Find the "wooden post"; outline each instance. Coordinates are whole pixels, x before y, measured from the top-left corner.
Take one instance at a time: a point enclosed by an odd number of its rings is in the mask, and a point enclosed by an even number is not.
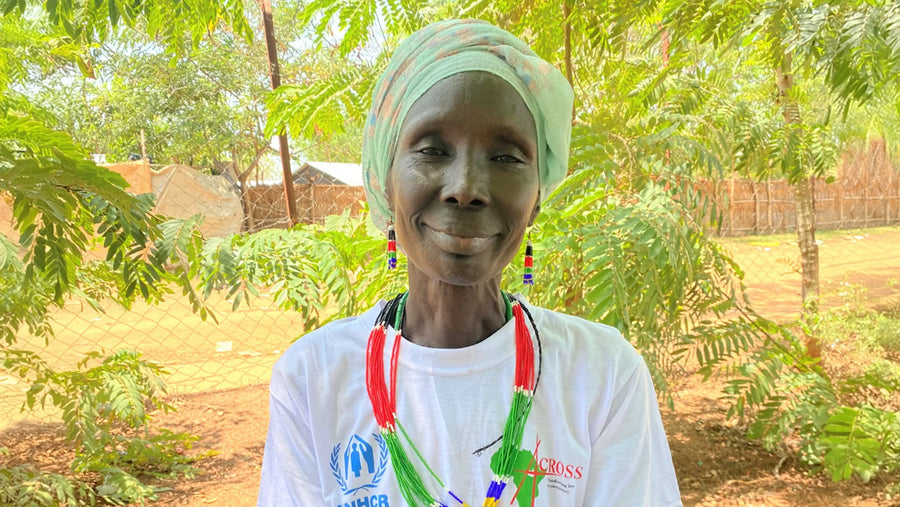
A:
[[[729,210],[729,225],[730,235],[733,236],[735,235],[735,221],[734,206],[735,204],[734,199],[736,172],[732,170],[732,175],[730,183],[729,194],[729,200],[728,204]]]
[[[142,160],[145,162],[148,162],[148,159],[146,147],[145,132],[144,128],[141,128],[140,133],[140,143]]]
[[[850,169],[847,166],[846,159],[844,159],[839,176],[836,180],[838,187],[838,195],[837,195],[839,211],[839,229],[844,229],[844,201],[845,179],[846,172]]]
[[[890,227],[891,223],[892,208],[891,203],[892,202],[891,195],[892,188],[891,182],[893,173],[886,155],[885,164],[885,168],[887,173],[886,189],[884,198],[885,202],[885,225]]]
[[[722,186],[721,178],[717,178],[713,180],[714,187],[712,192],[713,196],[712,199],[714,204],[711,208],[712,212],[707,223],[712,224],[714,223],[718,226],[714,229],[719,237],[723,228],[722,217],[724,216],[722,208],[724,201],[724,192]]]
[[[752,185],[752,192],[754,203],[754,226],[753,228],[754,234],[760,234],[760,216],[761,212],[758,191],[758,182],[753,180]]]
[[[766,198],[767,216],[767,220],[768,234],[774,233],[772,206],[771,179],[771,178],[767,176],[766,181]]]
[[[891,206],[890,202],[891,186],[890,184],[891,180],[891,173],[890,169],[888,165],[887,153],[885,151],[885,162],[886,163],[882,164],[886,171],[886,180],[884,196],[885,206],[885,226],[889,226],[891,222]]]
[[[871,172],[875,162],[875,151],[873,148],[873,143],[870,143],[868,149],[869,164],[867,164],[864,175],[864,194],[863,198],[864,202],[864,228],[868,228],[869,224],[869,188]]]
[[[897,205],[898,218],[900,218],[900,171],[892,171],[896,176],[897,185],[896,186],[897,193],[895,197],[898,207]],[[897,222],[900,223],[900,221]]]
[[[897,206],[898,218],[900,218],[900,170],[896,171],[894,171],[894,172],[896,176],[897,183],[896,187],[897,191],[896,198]]]
[[[890,203],[890,190],[891,172],[889,167],[886,140],[883,144],[879,144],[881,147],[880,151],[882,155],[878,165],[878,181],[886,181],[884,185],[879,187],[886,190],[879,192],[883,195],[881,197],[885,204],[885,216],[884,225],[886,226],[890,225],[890,216],[891,212]],[[886,173],[886,179],[882,180],[879,176],[883,168]]]
[[[287,214],[290,226],[297,224],[296,200],[294,195],[293,180],[287,135],[283,133],[278,135],[279,143],[279,150],[283,172],[283,183]],[[272,89],[277,89],[280,85],[280,70],[278,62],[274,32],[274,26],[270,0],[258,0],[263,16],[264,28]]]

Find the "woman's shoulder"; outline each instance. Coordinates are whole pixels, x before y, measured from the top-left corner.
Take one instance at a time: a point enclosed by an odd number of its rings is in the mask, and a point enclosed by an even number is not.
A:
[[[333,321],[302,336],[289,346],[275,365],[275,370],[284,369],[296,371],[299,365],[333,365],[342,361],[342,357],[365,357],[360,352],[365,350],[368,336],[375,319],[381,307],[380,303],[371,309],[361,314]]]
[[[608,362],[612,361],[635,366],[642,361],[641,355],[623,336],[619,330],[606,324],[591,321],[580,317],[538,307],[534,308],[535,318],[542,340],[552,347],[597,362]]]

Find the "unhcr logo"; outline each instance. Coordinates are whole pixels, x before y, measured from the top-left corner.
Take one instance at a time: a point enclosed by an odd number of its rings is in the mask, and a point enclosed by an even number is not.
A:
[[[331,454],[330,463],[331,472],[341,490],[345,496],[354,495],[361,492],[365,493],[378,486],[384,475],[389,460],[387,447],[382,436],[377,434],[372,434],[372,441],[375,445],[358,435],[354,433],[343,447],[341,443],[335,445]],[[389,507],[387,495],[372,495],[357,499],[351,502],[340,505],[337,507]]]

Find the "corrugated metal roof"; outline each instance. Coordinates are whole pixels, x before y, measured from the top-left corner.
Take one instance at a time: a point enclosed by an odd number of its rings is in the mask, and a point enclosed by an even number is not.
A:
[[[310,161],[303,165],[308,166],[321,172],[348,186],[363,186],[363,181],[360,164],[327,162]]]

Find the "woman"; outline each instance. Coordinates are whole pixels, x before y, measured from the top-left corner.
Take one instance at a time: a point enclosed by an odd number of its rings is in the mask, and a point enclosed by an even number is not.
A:
[[[479,21],[450,21],[432,24],[404,41],[377,86],[362,149],[367,194],[375,223],[387,227],[408,258],[409,290],[362,315],[329,324],[297,341],[275,365],[271,385],[270,423],[263,463],[259,505],[347,506],[460,505],[679,505],[679,492],[649,373],[639,354],[612,328],[528,305],[500,289],[501,271],[514,257],[540,209],[540,201],[565,177],[573,92],[563,76],[509,33]]]

